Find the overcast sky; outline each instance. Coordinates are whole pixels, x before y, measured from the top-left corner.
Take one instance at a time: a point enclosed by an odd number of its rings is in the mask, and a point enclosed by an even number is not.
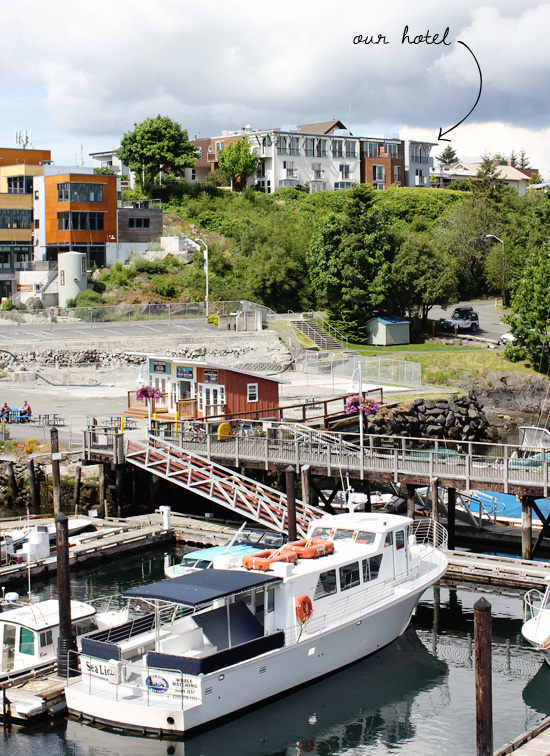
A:
[[[353,134],[376,136],[392,134],[437,142],[440,126],[445,130],[462,119],[474,104],[479,90],[479,73],[474,59],[459,39],[476,55],[483,75],[483,90],[477,107],[463,124],[447,135],[462,159],[473,159],[487,152],[519,152],[522,146],[546,179],[550,177],[550,2],[496,0],[480,3],[469,0],[417,0],[416,7],[407,0],[382,3],[369,0],[349,0],[345,3],[322,0],[279,0],[275,3],[241,0],[191,3],[185,0],[103,0],[80,4],[70,0],[30,0],[2,5],[3,34],[0,50],[0,146],[15,146],[15,130],[31,130],[34,148],[50,148],[56,164],[80,164],[82,150],[89,165],[88,153],[118,146],[123,133],[148,116],[168,115],[188,129],[189,135],[214,136],[250,123],[256,129],[337,119],[350,123]],[[448,45],[401,45],[405,25],[410,35],[442,33],[449,27]],[[389,45],[353,45],[353,37],[384,34]],[[437,155],[447,143],[431,152]]]

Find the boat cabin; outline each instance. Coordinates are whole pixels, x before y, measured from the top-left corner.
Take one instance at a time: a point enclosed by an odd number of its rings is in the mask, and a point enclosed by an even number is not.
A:
[[[146,374],[142,378],[149,385],[158,388],[162,395],[161,399],[154,400],[153,413],[165,419],[174,419],[177,412],[178,419],[200,419],[212,417],[223,419],[225,415],[240,414],[244,417],[249,413],[267,417],[270,410],[279,406],[279,385],[287,381],[214,363],[191,360],[164,355],[150,355],[146,358]],[[128,392],[128,414],[147,414],[146,401],[136,399],[134,392]]]
[[[28,604],[1,612],[0,617],[0,639],[2,650],[0,669],[0,678],[15,673],[33,669],[53,661],[57,654],[57,642],[59,635],[59,612],[57,600],[47,600],[33,604]],[[86,633],[96,630],[98,626],[95,617],[95,608],[82,602],[74,601],[70,603],[74,635],[78,637]]]

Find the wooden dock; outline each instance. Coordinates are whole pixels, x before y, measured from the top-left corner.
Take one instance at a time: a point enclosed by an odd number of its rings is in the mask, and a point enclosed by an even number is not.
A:
[[[65,713],[66,707],[64,691],[67,682],[65,678],[59,678],[53,669],[41,673],[28,675],[6,684],[5,690],[0,693],[4,700],[0,702],[0,719],[6,726],[12,723],[19,725],[24,725],[46,716],[55,716]],[[4,710],[7,716],[2,715]]]
[[[548,756],[550,753],[550,717],[547,717],[532,728],[494,752],[494,756],[507,756],[513,753],[519,756]]]
[[[448,551],[449,565],[444,577],[444,583],[451,585],[457,585],[463,583],[488,584],[503,587],[521,589],[526,591],[532,588],[538,588],[544,590],[550,577],[550,563],[512,558],[503,556],[490,555],[459,551]]]

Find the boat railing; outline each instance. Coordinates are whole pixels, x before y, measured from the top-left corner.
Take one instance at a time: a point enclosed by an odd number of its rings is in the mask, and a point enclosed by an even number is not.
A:
[[[542,612],[544,601],[544,595],[540,590],[535,588],[527,592],[524,597],[524,623],[533,618],[540,618]]]
[[[448,550],[448,534],[446,528],[439,523],[430,518],[424,518],[426,519],[416,520],[411,527],[411,534],[416,545],[428,545],[444,553]]]

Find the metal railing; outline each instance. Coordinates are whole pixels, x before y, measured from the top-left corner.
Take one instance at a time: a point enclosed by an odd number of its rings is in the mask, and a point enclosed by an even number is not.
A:
[[[349,340],[337,329],[333,326],[321,315],[311,309],[309,309],[306,315],[316,321],[321,321],[321,328],[324,330],[334,339],[342,344],[342,347],[349,348]]]

